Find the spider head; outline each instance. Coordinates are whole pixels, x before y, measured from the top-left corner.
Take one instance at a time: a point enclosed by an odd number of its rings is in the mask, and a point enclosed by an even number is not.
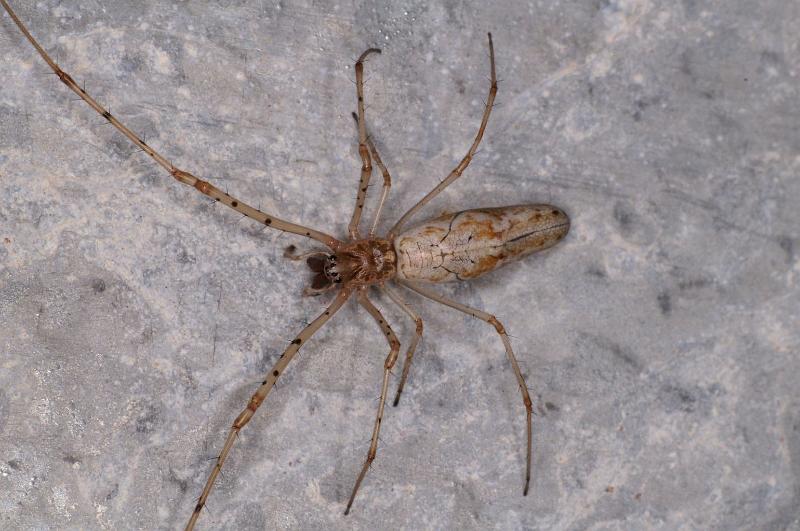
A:
[[[341,272],[337,269],[337,259],[336,255],[327,253],[320,253],[307,257],[306,263],[311,271],[315,273],[310,287],[306,290],[308,294],[313,295],[319,294],[334,288],[337,285],[342,283],[343,279]]]
[[[284,254],[286,258],[296,261],[305,260],[308,267],[314,274],[311,285],[304,290],[304,295],[318,295],[343,285],[354,286],[363,286],[380,283],[395,276],[396,267],[396,254],[390,241],[376,238],[348,242],[337,249],[335,253],[324,250],[314,250],[297,255],[294,246],[287,248]]]
[[[337,268],[337,256],[325,250],[314,250],[307,252],[298,254],[295,247],[291,245],[284,250],[284,257],[293,261],[300,261],[304,260],[309,268],[314,274],[311,285],[305,288],[304,295],[309,296],[318,295],[333,289],[343,281],[343,276]]]

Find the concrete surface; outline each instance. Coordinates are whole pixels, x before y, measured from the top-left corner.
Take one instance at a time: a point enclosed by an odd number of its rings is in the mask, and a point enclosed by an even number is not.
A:
[[[453,167],[472,141],[489,84],[485,31],[494,31],[501,91],[481,151],[463,178],[424,212],[530,202],[553,202],[572,215],[573,231],[559,247],[471,283],[438,287],[442,293],[496,313],[508,328],[543,415],[535,418],[534,476],[529,497],[521,497],[524,456],[524,411],[499,341],[489,326],[407,294],[425,318],[426,332],[402,405],[388,410],[377,460],[349,517],[341,514],[368,445],[386,346],[369,315],[351,304],[304,349],[237,444],[198,527],[208,529],[800,529],[800,392],[798,386],[800,235],[800,4],[792,0],[511,2],[280,3],[261,1],[171,2],[13,1],[36,36],[92,94],[181,166],[276,214],[343,235],[352,208],[359,168],[351,113],[355,108],[352,61],[369,45],[384,49],[367,63],[368,120],[394,181],[384,229]],[[174,182],[58,83],[4,15],[0,30],[0,523],[2,529],[174,529],[184,525],[231,421],[286,344],[326,301],[299,297],[309,272],[280,258],[284,247],[301,239],[262,230]],[[378,300],[405,342],[414,328],[388,301]]]

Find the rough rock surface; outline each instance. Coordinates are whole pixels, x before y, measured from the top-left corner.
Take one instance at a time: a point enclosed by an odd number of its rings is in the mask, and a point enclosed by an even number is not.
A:
[[[500,341],[490,326],[408,294],[425,319],[425,333],[401,406],[387,409],[378,456],[349,517],[341,514],[368,445],[387,347],[370,316],[351,303],[303,349],[236,446],[198,527],[202,529],[800,529],[800,294],[800,31],[800,4],[791,0],[725,1],[382,2],[152,1],[16,0],[19,13],[42,43],[86,89],[182,167],[279,216],[343,235],[356,192],[359,164],[351,113],[355,108],[353,61],[369,45],[384,49],[366,63],[369,126],[394,180],[383,230],[453,167],[473,140],[488,87],[487,30],[495,39],[500,90],[483,145],[464,177],[425,210],[426,216],[467,208],[548,201],[571,214],[572,231],[557,247],[469,283],[440,286],[441,293],[497,314],[509,331],[537,402],[531,494],[523,498],[524,411]],[[233,418],[296,331],[319,312],[325,300],[300,298],[309,271],[281,258],[283,248],[302,239],[264,230],[175,182],[59,84],[4,14],[0,19],[0,523],[3,529],[175,529],[185,522]],[[377,300],[406,344],[414,326],[386,299]]]

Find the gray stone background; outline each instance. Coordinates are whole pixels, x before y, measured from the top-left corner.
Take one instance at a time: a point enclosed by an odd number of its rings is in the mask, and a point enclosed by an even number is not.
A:
[[[564,1],[339,3],[245,1],[13,1],[34,34],[91,93],[176,163],[274,214],[343,235],[355,194],[359,164],[351,113],[355,108],[353,61],[369,45],[383,48],[366,66],[369,125],[395,180],[383,230],[455,165],[476,131],[488,85],[486,31],[494,32],[501,91],[481,151],[464,176],[424,212],[428,215],[471,207],[546,201],[563,207],[574,220],[570,235],[557,248],[472,282],[437,287],[442,293],[497,314],[509,331],[539,408],[547,412],[535,418],[533,479],[530,496],[521,496],[524,455],[524,410],[499,340],[488,325],[408,294],[427,328],[401,407],[388,409],[377,459],[348,518],[341,513],[368,446],[387,345],[367,313],[351,303],[306,346],[238,442],[200,522],[201,529],[800,529],[800,392],[798,386],[800,235],[800,5],[795,1]],[[282,248],[301,238],[265,231],[175,182],[60,85],[5,15],[0,24],[0,521],[2,529],[171,529],[184,524],[232,420],[287,343],[326,301],[299,297],[309,278],[305,267],[281,259]],[[388,301],[377,299],[405,343],[414,328]]]

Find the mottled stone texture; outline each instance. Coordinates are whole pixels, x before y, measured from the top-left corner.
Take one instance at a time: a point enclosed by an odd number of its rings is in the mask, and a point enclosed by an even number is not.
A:
[[[558,246],[474,281],[441,286],[441,293],[497,314],[509,331],[536,402],[532,491],[523,499],[524,409],[499,339],[486,324],[407,294],[425,320],[425,335],[400,407],[387,409],[377,459],[349,518],[341,514],[368,445],[387,346],[367,313],[350,304],[306,346],[243,434],[199,524],[201,529],[800,529],[800,295],[800,4],[794,0],[453,2],[356,2],[16,0],[20,15],[64,67],[115,114],[181,166],[276,215],[344,235],[358,181],[353,60],[369,45],[384,49],[366,63],[369,129],[395,179],[383,229],[451,170],[473,140],[488,87],[487,30],[494,33],[500,89],[483,145],[464,177],[425,210],[425,215],[506,204],[549,203],[562,207],[572,219],[571,233]],[[304,265],[283,261],[282,248],[301,239],[264,230],[173,181],[61,86],[5,16],[0,16],[0,527],[4,529],[175,529],[187,518],[229,425],[283,348],[326,301],[298,297],[310,275]],[[407,344],[414,325],[387,300],[377,300]]]

